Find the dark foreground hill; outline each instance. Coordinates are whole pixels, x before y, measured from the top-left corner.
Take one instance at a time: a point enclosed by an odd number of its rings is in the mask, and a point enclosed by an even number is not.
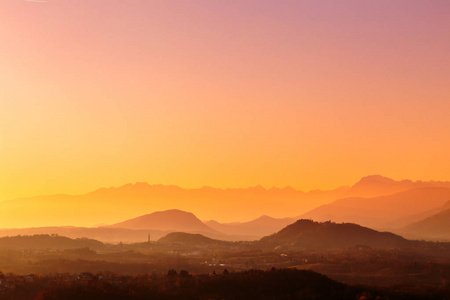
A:
[[[339,223],[327,222],[321,223],[308,220],[302,219],[286,227],[280,231],[272,235],[263,238],[259,241],[262,246],[271,246],[275,247],[280,246],[292,248],[323,249],[350,247],[361,245],[368,246],[374,248],[399,247],[407,246],[409,241],[397,235],[387,232],[380,232],[351,223]]]
[[[13,275],[5,278],[11,282],[18,282],[17,288],[3,291],[7,299],[39,299],[43,300],[56,299],[107,299],[111,300],[120,299],[338,299],[365,299],[369,300],[380,299],[445,299],[448,289],[417,291],[394,289],[379,289],[363,286],[350,286],[340,283],[320,274],[310,271],[291,269],[273,269],[269,271],[251,270],[242,272],[204,275],[192,275],[187,271],[180,271],[170,270],[167,275],[157,275],[121,276],[114,274],[94,274],[85,272],[73,277],[66,275],[56,275],[65,279],[56,281],[53,277],[38,277],[31,281],[17,280]]]

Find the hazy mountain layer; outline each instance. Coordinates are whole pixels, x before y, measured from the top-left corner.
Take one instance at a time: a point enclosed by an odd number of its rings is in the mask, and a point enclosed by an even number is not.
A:
[[[264,236],[269,235],[278,231],[290,224],[294,223],[296,219],[292,218],[274,218],[267,216],[262,216],[254,220],[247,222],[221,223],[212,220],[205,222],[208,226],[218,231],[228,234],[234,235],[253,236],[256,238],[260,238]]]
[[[331,191],[317,191],[306,193],[289,188],[281,189],[265,189],[261,187],[242,189],[217,189],[213,188],[185,189],[174,186],[150,185],[146,183],[136,183],[116,188],[100,189],[89,194],[71,196],[65,195],[57,195],[9,200],[0,203],[0,228],[9,228],[55,226],[86,226],[90,227],[96,224],[112,224],[150,212],[161,211],[175,208],[186,211],[192,211],[200,218],[206,220],[214,219],[221,221],[228,220],[233,221],[253,219],[269,213],[276,217],[292,216],[309,210],[320,204],[327,203],[342,196],[348,188],[343,188]]]
[[[255,240],[258,238],[235,234],[225,234],[212,229],[199,220],[196,216],[191,213],[178,210],[168,210],[145,215],[109,226],[104,226],[95,228],[77,227],[41,227],[10,229],[0,229],[0,236],[32,235],[39,234],[56,234],[72,238],[87,238],[94,239],[109,243],[133,243],[144,242],[148,240],[149,234],[152,241],[156,240],[172,232],[200,233],[211,238],[230,241],[245,240]]]
[[[386,230],[391,230],[400,228],[410,223],[421,219],[428,213],[445,204],[450,198],[450,188],[420,188],[406,191],[391,195],[368,198],[357,197],[340,199],[328,204],[319,207],[301,216],[301,218],[310,218],[317,221],[325,221],[329,220],[337,222],[351,222],[374,228]]]
[[[269,215],[275,218],[282,218],[299,216],[321,205],[330,203],[335,200],[350,197],[371,197],[390,194],[420,187],[450,187],[450,182],[428,182],[396,181],[380,176],[369,176],[364,178],[352,187],[342,187],[334,190],[302,192],[289,187],[267,189],[260,187],[256,187],[240,189],[221,189],[205,187],[198,189],[185,189],[174,186],[152,185],[145,183],[128,184],[117,188],[102,188],[96,191],[82,195],[57,195],[9,200],[0,203],[0,228],[14,228],[60,226],[92,226],[96,224],[112,224],[136,217],[146,213],[171,209],[175,208],[186,211],[191,211],[204,220],[216,220],[220,222],[241,222],[257,218],[263,215]],[[366,225],[376,225],[377,219]]]
[[[450,201],[444,207],[444,209],[438,213],[428,217],[420,221],[413,223],[398,231],[400,233],[406,237],[410,238],[419,239],[433,240],[446,241],[450,241]]]

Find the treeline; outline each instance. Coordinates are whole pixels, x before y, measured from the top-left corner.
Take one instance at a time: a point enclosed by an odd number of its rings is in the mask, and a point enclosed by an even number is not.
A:
[[[187,270],[180,271],[170,270],[165,274],[149,274],[134,276],[125,276],[112,273],[83,273],[76,275],[66,275],[62,274],[44,277],[37,276],[31,277],[16,277],[12,276],[0,278],[14,288],[6,288],[0,284],[0,299],[37,299],[41,300],[62,299],[173,299],[365,299],[369,300],[396,299],[448,299],[449,289],[441,289],[430,292],[410,292],[407,287],[403,288],[397,287],[390,289],[383,289],[360,286],[350,286],[340,283],[320,274],[310,271],[291,269],[273,269],[269,271],[252,270],[235,273],[225,271],[220,274],[191,275]]]

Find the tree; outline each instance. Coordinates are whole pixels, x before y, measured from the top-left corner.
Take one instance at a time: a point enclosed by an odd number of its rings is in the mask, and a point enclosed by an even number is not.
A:
[[[167,274],[168,277],[173,277],[177,276],[177,274],[176,270],[172,269],[171,268],[168,272],[168,276]]]

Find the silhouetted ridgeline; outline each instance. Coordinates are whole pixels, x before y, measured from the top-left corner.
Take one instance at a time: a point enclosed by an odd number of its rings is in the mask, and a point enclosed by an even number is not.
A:
[[[407,246],[409,241],[397,235],[386,232],[380,232],[354,224],[348,223],[343,223],[339,224],[331,222],[320,223],[309,220],[302,219],[274,234],[261,239],[260,243],[265,246],[282,246],[292,248],[319,249],[337,248],[348,247],[359,245],[366,245],[374,248],[397,247]]]
[[[133,243],[147,241],[149,233],[152,240],[156,240],[170,233],[170,231],[152,230],[137,230],[121,228],[101,227],[96,228],[76,227],[69,226],[71,227],[45,227],[29,228],[7,229],[0,229],[0,237],[6,236],[29,235],[40,235],[44,234],[48,235],[52,235],[56,234],[74,239],[81,238],[87,238],[97,240],[106,243],[112,243],[116,244],[120,242],[127,243]]]

